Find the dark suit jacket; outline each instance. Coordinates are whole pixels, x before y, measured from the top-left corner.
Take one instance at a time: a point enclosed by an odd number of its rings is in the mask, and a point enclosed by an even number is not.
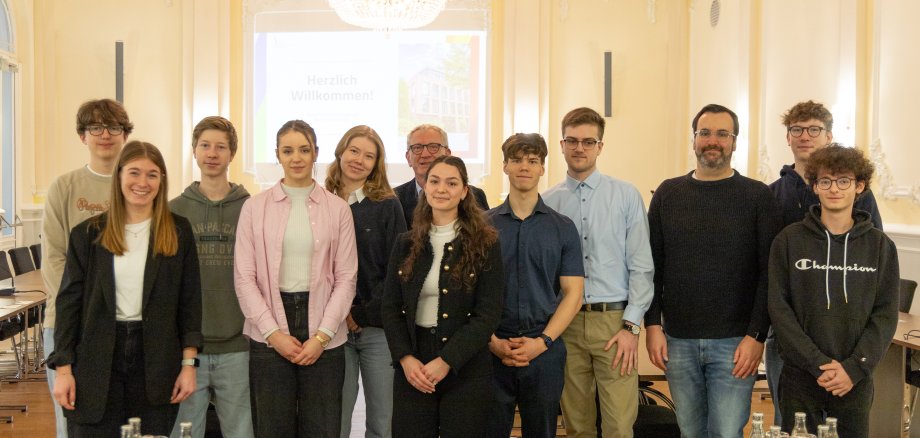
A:
[[[439,294],[437,335],[443,342],[439,356],[451,367],[451,371],[463,377],[487,374],[491,372],[491,355],[488,349],[490,338],[500,322],[504,292],[504,279],[500,243],[496,242],[490,249],[483,268],[476,273],[477,279],[472,290],[464,290],[462,285],[452,279],[450,274],[441,269],[438,288],[443,292]],[[399,267],[408,255],[411,243],[407,233],[401,235],[390,259],[381,310],[386,336],[395,367],[399,367],[399,360],[407,355],[416,355],[417,347],[415,325],[419,294],[433,262],[433,252],[430,242],[414,263],[411,279],[404,283],[399,277]],[[445,244],[444,258],[440,264],[448,266],[457,263],[462,252],[459,242],[455,241]]]
[[[64,275],[56,303],[58,310],[54,335],[55,348],[48,361],[50,368],[71,364],[76,384],[76,410],[65,412],[72,421],[83,423],[99,422],[104,414],[109,388],[116,333],[114,255],[97,242],[107,218],[107,213],[83,222],[71,231]],[[201,301],[199,267],[194,237],[189,223],[184,217],[173,215],[178,233],[178,252],[172,257],[153,256],[152,234],[144,274],[143,299],[142,305],[144,364],[148,401],[152,404],[167,404],[181,367],[182,349],[186,347],[200,348],[202,342],[201,327]]]
[[[412,228],[412,222],[414,211],[418,203],[418,194],[416,190],[416,181],[413,179],[406,183],[395,188],[394,190],[397,195],[402,206],[408,230]],[[487,200],[486,195],[482,189],[469,185],[470,191],[474,196],[480,208],[484,211],[490,210]]]

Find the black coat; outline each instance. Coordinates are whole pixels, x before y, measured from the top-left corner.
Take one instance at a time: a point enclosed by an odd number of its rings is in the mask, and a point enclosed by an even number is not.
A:
[[[474,274],[477,278],[471,290],[465,290],[460,283],[452,279],[452,275],[442,269],[438,285],[439,291],[437,336],[443,341],[440,356],[451,368],[452,372],[467,376],[487,374],[491,372],[491,360],[488,345],[491,336],[500,322],[504,292],[504,279],[500,245],[497,240],[490,248],[483,268]],[[417,348],[415,325],[419,294],[433,262],[433,252],[430,242],[414,262],[411,278],[404,283],[399,277],[400,266],[408,255],[411,243],[406,233],[401,235],[390,259],[381,310],[386,337],[393,360],[394,367],[398,367],[400,359],[407,355],[416,355]],[[463,250],[458,240],[446,244],[441,264],[447,266],[455,264]]]
[[[416,181],[413,179],[393,189],[402,206],[405,219],[408,229],[412,229],[412,222],[415,209],[418,203],[418,193],[416,190]],[[484,211],[490,210],[486,195],[482,189],[470,185],[468,186],[478,205]]]
[[[71,365],[76,384],[76,402],[74,411],[64,411],[70,420],[82,423],[96,423],[102,419],[107,401],[116,336],[114,255],[96,241],[105,225],[107,213],[80,223],[71,231],[63,280],[56,304],[58,309],[54,336],[55,349],[48,359],[49,366]],[[156,405],[169,403],[173,387],[181,368],[182,349],[188,347],[200,348],[202,342],[201,327],[201,301],[199,267],[194,237],[190,224],[184,217],[173,215],[178,235],[178,252],[172,257],[153,256],[152,232],[144,274],[142,314],[143,328],[144,367],[148,402]]]

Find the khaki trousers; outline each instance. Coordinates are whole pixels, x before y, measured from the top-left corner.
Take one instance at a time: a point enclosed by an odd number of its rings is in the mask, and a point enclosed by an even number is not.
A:
[[[638,370],[633,370],[631,375],[621,376],[619,370],[610,369],[617,350],[617,344],[608,351],[603,351],[607,341],[622,328],[623,310],[600,312],[579,311],[562,336],[568,350],[565,372],[565,382],[561,402],[568,438],[592,438],[597,436],[595,395],[598,390],[600,402],[603,437],[631,437],[638,410]]]

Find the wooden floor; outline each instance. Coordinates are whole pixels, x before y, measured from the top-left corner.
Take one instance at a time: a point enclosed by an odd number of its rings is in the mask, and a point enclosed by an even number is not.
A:
[[[0,384],[0,405],[17,404],[28,404],[28,410],[25,414],[18,411],[0,411],[0,416],[13,415],[15,421],[11,424],[0,424],[0,438],[54,438],[54,419],[52,405],[46,382],[42,380],[33,382],[5,383]],[[773,408],[771,400],[761,401],[759,393],[755,393],[752,398],[752,412],[763,412],[765,417],[765,428],[772,424]],[[363,397],[359,397],[359,403],[357,407],[356,405],[351,438],[360,438],[364,437],[364,414]],[[667,393],[667,387],[666,382],[658,382],[653,387]],[[512,436],[520,436],[520,430],[516,428],[512,432]],[[563,438],[566,432],[560,428],[558,436]],[[745,437],[749,432],[749,426],[745,430]]]

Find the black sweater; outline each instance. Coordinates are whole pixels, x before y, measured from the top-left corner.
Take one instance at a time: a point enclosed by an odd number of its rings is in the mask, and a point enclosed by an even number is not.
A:
[[[818,367],[836,360],[841,363],[854,384],[871,374],[885,353],[897,326],[898,314],[899,263],[895,245],[885,234],[873,226],[869,213],[854,209],[854,225],[847,234],[833,236],[820,221],[821,207],[813,206],[805,219],[784,229],[775,239],[770,256],[769,310],[785,366],[792,366],[808,372],[817,378],[822,372]]]
[[[716,339],[748,335],[755,338],[764,338],[770,325],[767,309],[767,264],[771,242],[781,227],[781,217],[773,195],[764,184],[736,173],[731,177],[716,181],[698,181],[689,174],[664,181],[655,192],[649,208],[650,241],[655,267],[655,296],[645,319],[646,326],[664,324],[665,331],[671,336],[690,339]]]
[[[354,219],[358,261],[358,268],[355,297],[352,305],[351,314],[356,323],[361,326],[383,327],[380,308],[388,261],[398,235],[407,230],[401,206],[396,196],[379,201],[374,201],[368,198],[350,205]]]

